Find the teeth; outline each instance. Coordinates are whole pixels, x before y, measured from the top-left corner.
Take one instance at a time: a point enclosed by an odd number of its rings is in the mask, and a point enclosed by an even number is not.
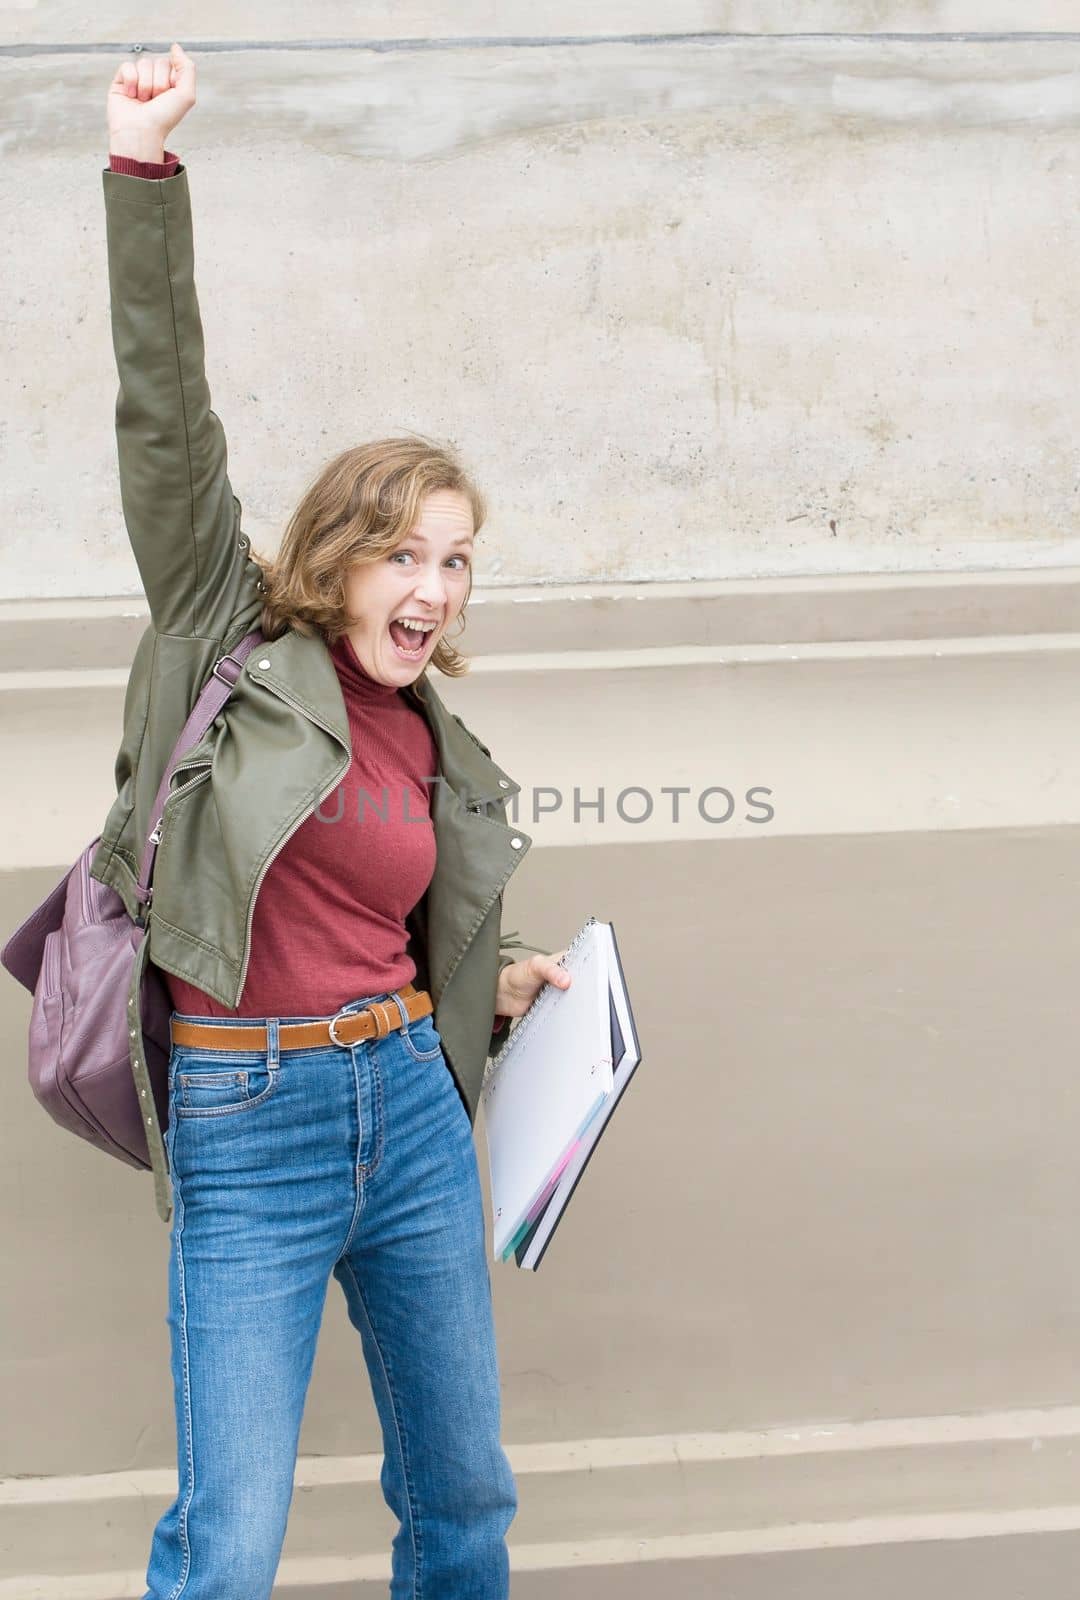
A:
[[[433,630],[435,626],[434,622],[425,623],[409,619],[399,618],[398,621],[405,627],[412,630],[426,633]]]

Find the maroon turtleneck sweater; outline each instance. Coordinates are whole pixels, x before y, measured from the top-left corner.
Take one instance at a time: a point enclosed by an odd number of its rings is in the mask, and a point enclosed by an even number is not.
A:
[[[374,681],[363,669],[346,635],[329,652],[342,686],[354,755],[342,782],[286,842],[272,862],[259,889],[253,915],[249,963],[239,1004],[233,1011],[173,974],[165,974],[174,1009],[194,1015],[250,1017],[333,1014],[351,999],[400,988],[415,977],[417,966],[407,951],[406,916],[422,898],[434,872],[436,848],[430,817],[431,780],[438,774],[438,750],[426,720],[392,687]],[[147,179],[174,177],[180,158],[167,150],[160,164],[110,154],[110,170]],[[504,1029],[507,1017],[495,1015],[493,1035]]]
[[[343,691],[352,744],[352,760],[341,782],[292,834],[273,859],[257,894],[252,923],[249,963],[238,1008],[231,1010],[183,980],[167,975],[173,1006],[183,1013],[217,1016],[331,1016],[349,1000],[400,988],[416,976],[416,964],[407,950],[406,916],[421,899],[435,870],[436,846],[429,805],[438,769],[438,751],[426,719],[391,685],[380,684],[365,672],[345,635],[329,651]]]

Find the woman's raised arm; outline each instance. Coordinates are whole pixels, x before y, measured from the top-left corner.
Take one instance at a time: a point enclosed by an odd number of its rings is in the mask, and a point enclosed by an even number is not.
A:
[[[122,62],[108,90],[109,156],[130,158],[129,171],[103,170],[113,346],[120,384],[115,413],[122,504],[127,529],[157,632],[222,639],[251,580],[246,541],[239,536],[240,509],[228,481],[224,431],[211,406],[204,368],[204,339],[194,280],[194,249],[187,171],[182,165],[157,182],[133,175],[138,163],[165,163],[165,140],[195,102],[195,62],[174,42],[169,55]]]

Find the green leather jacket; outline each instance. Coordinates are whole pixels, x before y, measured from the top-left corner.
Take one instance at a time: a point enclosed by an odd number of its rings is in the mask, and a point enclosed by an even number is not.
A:
[[[182,164],[170,179],[150,180],[103,170],[113,338],[119,378],[116,417],[122,507],[151,614],[129,674],[115,775],[117,790],[90,871],[118,892],[134,919],[139,909],[133,894],[155,793],[179,732],[216,660],[259,622],[261,570],[249,555],[227,469],[225,435],[210,402],[197,297],[188,175]],[[350,731],[339,681],[324,641],[290,631],[249,655],[228,704],[173,775],[155,863],[152,898],[129,999],[133,1004],[146,958],[235,1008],[245,983],[255,896],[277,851],[342,779],[351,757]],[[502,890],[533,841],[505,820],[506,801],[521,790],[457,716],[447,711],[425,673],[403,692],[427,719],[438,748],[441,780],[429,791],[438,858],[432,882],[407,922],[418,987],[430,990],[444,1053],[472,1123],[486,1063],[494,1047],[495,988],[509,948],[536,949],[501,933]],[[172,1216],[167,1167],[151,1093],[143,1094],[159,1216]],[[140,1028],[131,1028],[132,1070],[140,1093],[149,1089]]]

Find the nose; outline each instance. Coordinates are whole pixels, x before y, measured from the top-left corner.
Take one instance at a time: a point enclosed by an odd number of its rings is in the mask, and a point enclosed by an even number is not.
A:
[[[446,582],[439,567],[425,566],[419,577],[415,590],[416,598],[427,610],[436,611],[445,608],[447,597]]]

